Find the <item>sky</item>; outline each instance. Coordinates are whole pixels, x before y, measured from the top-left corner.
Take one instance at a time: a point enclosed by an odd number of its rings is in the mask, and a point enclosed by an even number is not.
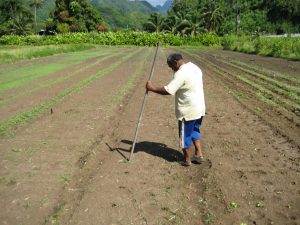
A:
[[[147,1],[154,6],[161,5],[162,5],[167,1],[165,0],[145,0]]]

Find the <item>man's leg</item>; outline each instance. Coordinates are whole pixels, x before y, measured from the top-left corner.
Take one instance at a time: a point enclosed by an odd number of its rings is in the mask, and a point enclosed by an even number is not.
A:
[[[183,153],[185,158],[185,162],[189,164],[191,163],[191,154],[192,150],[189,146],[189,148],[185,148],[183,149]]]
[[[201,141],[199,140],[194,140],[193,143],[195,147],[195,156],[199,158],[203,158],[202,150]]]
[[[195,122],[195,120],[189,121],[185,121],[184,119],[181,121],[179,121],[179,131],[180,143],[180,147],[182,148],[185,160],[183,163],[183,165],[187,166],[191,165],[191,161],[192,143],[193,143],[192,136],[193,131]]]
[[[200,139],[201,141],[201,135],[200,128],[202,123],[203,117],[201,117],[201,118],[195,121],[194,127],[193,131],[192,136],[193,143],[195,147],[195,156],[199,158],[203,158],[201,142]]]

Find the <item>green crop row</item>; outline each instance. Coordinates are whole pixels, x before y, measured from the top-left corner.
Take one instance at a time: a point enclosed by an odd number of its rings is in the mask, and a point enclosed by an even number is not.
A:
[[[260,37],[238,36],[227,36],[222,39],[222,44],[225,49],[260,55],[296,59],[300,59],[300,37]]]
[[[95,47],[95,45],[89,44],[73,44],[67,45],[63,44],[61,45],[56,45],[32,46],[0,46],[0,64],[7,63],[12,63],[21,60],[29,59],[46,56],[53,55],[59,53],[63,53],[81,51]]]
[[[65,89],[61,92],[57,94],[57,95],[34,107],[30,110],[17,115],[8,119],[4,121],[0,121],[0,136],[11,135],[13,134],[13,128],[16,126],[21,125],[31,120],[44,112],[62,100],[66,96],[70,94],[75,93],[79,91],[84,87],[89,84],[112,71],[127,60],[134,56],[134,55],[139,53],[143,49],[137,49],[137,50],[128,54],[124,54],[124,55],[120,60],[115,62],[108,67],[104,69],[97,72],[97,73],[85,78],[81,80],[77,83]]]
[[[5,35],[0,38],[0,45],[44,45],[67,44],[79,44],[86,43],[90,44],[107,45],[123,45],[146,46],[155,46],[158,41],[163,45],[171,46],[192,45],[196,45],[200,46],[202,45],[209,46],[220,45],[220,40],[216,35],[207,33],[192,37],[187,37],[177,36],[172,34],[162,33],[153,33],[141,32],[123,31],[121,32],[87,33],[73,33],[61,34],[53,36],[45,36],[31,35],[27,36]]]

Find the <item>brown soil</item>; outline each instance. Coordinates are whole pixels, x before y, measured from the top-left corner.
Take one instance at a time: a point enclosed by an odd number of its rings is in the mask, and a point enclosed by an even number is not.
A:
[[[140,110],[145,92],[144,85],[149,76],[155,49],[151,48],[135,49],[120,49],[120,53],[112,58],[102,61],[100,57],[86,61],[81,68],[88,67],[79,74],[62,83],[30,93],[30,98],[25,94],[0,109],[2,119],[23,111],[16,106],[29,99],[35,105],[71,86],[83,79],[102,70],[116,62],[123,61],[116,68],[67,96],[54,106],[51,113],[45,113],[32,121],[17,128],[14,136],[0,138],[0,203],[1,207],[0,224],[18,225],[49,224],[72,225],[147,224],[151,225],[168,224],[222,224],[226,225],[255,224],[295,225],[300,224],[299,153],[300,132],[299,127],[299,117],[291,112],[278,114],[272,107],[266,106],[254,98],[253,90],[242,83],[228,76],[222,76],[214,69],[214,65],[233,74],[240,73],[237,69],[219,61],[219,57],[240,61],[296,77],[300,75],[300,63],[291,61],[218,50],[209,51],[183,50],[184,57],[196,63],[203,69],[207,111],[202,127],[203,139],[203,150],[208,162],[186,168],[178,164],[182,157],[178,148],[177,127],[172,96],[159,96],[152,93],[148,95],[135,150],[131,162],[126,161],[129,156]],[[171,49],[161,49],[158,53],[153,79],[155,83],[165,84],[172,78],[172,74],[166,65],[165,60]],[[242,92],[246,98],[236,97],[232,92]],[[130,52],[134,53],[129,59],[121,60]],[[87,67],[98,60],[101,61],[98,66]],[[52,61],[54,57],[47,57],[42,59]],[[77,67],[68,69],[76,72]],[[261,111],[253,110],[259,106]]]

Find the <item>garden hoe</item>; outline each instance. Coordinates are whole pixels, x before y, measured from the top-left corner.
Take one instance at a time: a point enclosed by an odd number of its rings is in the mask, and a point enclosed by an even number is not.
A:
[[[133,143],[131,150],[130,156],[129,159],[129,163],[130,161],[134,151],[136,142],[139,129],[142,117],[142,116],[144,109],[144,108],[148,93],[147,89],[145,92],[145,93],[141,109],[139,116],[139,118],[136,128],[135,135]],[[153,75],[154,71],[154,67],[156,59],[159,46],[159,42],[158,42],[152,66],[149,78],[148,80],[150,81]]]

